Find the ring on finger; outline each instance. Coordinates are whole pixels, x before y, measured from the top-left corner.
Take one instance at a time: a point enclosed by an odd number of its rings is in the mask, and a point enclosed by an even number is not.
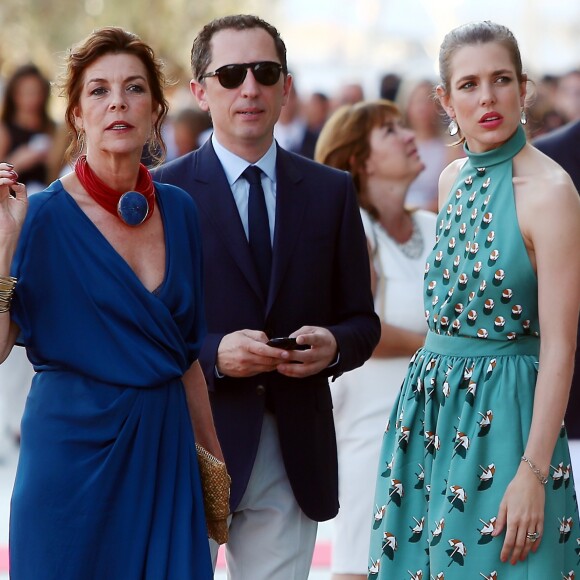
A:
[[[527,532],[526,535],[526,539],[532,542],[534,542],[538,540],[540,535],[538,532]]]

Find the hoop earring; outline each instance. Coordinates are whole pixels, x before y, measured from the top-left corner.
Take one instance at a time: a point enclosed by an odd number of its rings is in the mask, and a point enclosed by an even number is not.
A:
[[[85,134],[84,130],[79,130],[76,135],[77,141],[77,157],[81,155],[83,153],[85,146]]]
[[[520,122],[522,125],[526,125],[527,123],[527,115],[524,108],[522,107],[520,118]]]
[[[448,126],[448,131],[450,136],[453,136],[457,135],[459,131],[459,127],[455,119],[451,119],[451,120]]]

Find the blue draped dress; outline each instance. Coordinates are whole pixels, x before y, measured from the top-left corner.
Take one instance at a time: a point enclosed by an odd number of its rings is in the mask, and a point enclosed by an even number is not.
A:
[[[181,377],[197,358],[205,332],[203,311],[201,250],[196,210],[191,198],[179,188],[156,183],[157,198],[165,232],[166,268],[163,284],[151,293],[57,180],[47,190],[31,197],[29,210],[11,271],[19,280],[10,315],[21,329],[20,338],[36,371],[23,418],[21,450],[11,505],[10,532],[10,567],[12,580],[192,580],[213,578],[193,433]]]

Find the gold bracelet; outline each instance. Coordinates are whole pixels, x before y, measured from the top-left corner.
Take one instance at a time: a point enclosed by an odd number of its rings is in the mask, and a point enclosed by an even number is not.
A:
[[[17,282],[16,278],[9,276],[0,276],[0,313],[4,313],[9,311],[10,309],[12,299]]]
[[[0,276],[0,290],[6,290],[8,291],[13,290],[16,285],[17,281],[17,279],[11,276]]]
[[[522,456],[521,459],[522,462],[526,462],[539,481],[542,485],[546,485],[548,482],[548,476],[543,474],[535,465],[532,461],[525,456]]]

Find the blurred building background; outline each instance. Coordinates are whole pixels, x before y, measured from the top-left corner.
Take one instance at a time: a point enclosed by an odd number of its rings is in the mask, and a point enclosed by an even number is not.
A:
[[[33,60],[49,77],[57,72],[63,52],[95,27],[112,24],[127,27],[147,40],[167,62],[175,78],[187,77],[189,52],[193,38],[203,23],[216,16],[239,12],[259,14],[278,27],[288,47],[289,63],[297,78],[302,93],[335,92],[346,82],[360,82],[369,98],[377,96],[381,76],[388,71],[407,77],[437,77],[437,49],[445,33],[455,26],[471,20],[492,19],[511,27],[520,43],[526,68],[534,79],[548,73],[557,75],[580,66],[580,2],[573,0],[488,0],[484,3],[473,0],[306,0],[165,0],[145,4],[140,0],[61,0],[57,3],[46,0],[3,0],[0,4],[0,76],[6,76],[19,64]]]
[[[576,0],[490,0],[483,2],[472,0],[315,0],[279,0],[275,17],[287,44],[291,62],[299,74],[300,84],[304,89],[333,91],[346,81],[362,83],[369,97],[377,97],[380,78],[385,72],[394,72],[406,77],[438,77],[437,59],[439,46],[446,32],[463,23],[475,20],[494,20],[509,27],[519,41],[525,67],[534,79],[547,73],[560,74],[580,66],[580,3]]]

